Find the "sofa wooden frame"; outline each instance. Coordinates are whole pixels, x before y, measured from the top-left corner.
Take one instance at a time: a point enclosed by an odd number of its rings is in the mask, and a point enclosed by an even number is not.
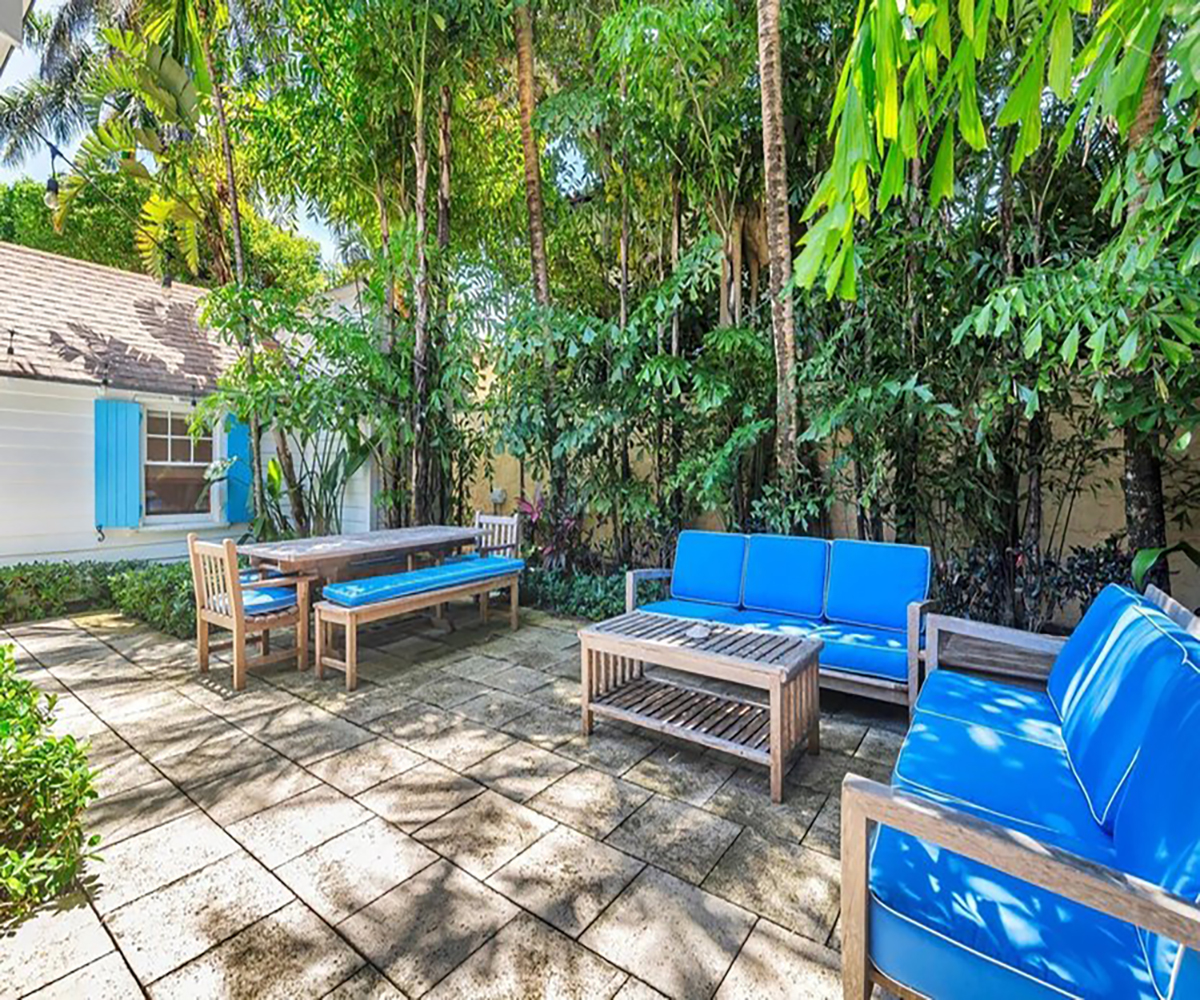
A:
[[[924,1000],[922,995],[876,970],[869,957],[869,843],[873,824],[896,829],[1151,932],[1160,933],[1200,953],[1200,904],[1141,880],[958,809],[921,798],[850,773],[843,780],[841,799],[841,918],[844,1000],[867,1000],[875,984],[906,1000]],[[990,644],[994,651],[969,663],[955,663],[977,673],[998,675],[1007,680],[1044,681],[1048,675],[1047,656],[1051,661],[1066,639],[932,614],[927,624],[926,659],[928,670],[943,668],[943,643],[949,636],[967,637],[978,652]],[[1200,635],[1200,620],[1164,593],[1151,586],[1146,595],[1187,631]]]

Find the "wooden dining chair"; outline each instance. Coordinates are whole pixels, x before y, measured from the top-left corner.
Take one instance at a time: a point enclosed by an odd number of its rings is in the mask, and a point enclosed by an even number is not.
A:
[[[476,551],[479,555],[499,554],[515,558],[519,556],[521,541],[521,519],[519,514],[507,515],[496,515],[476,512],[474,527],[483,531],[477,544]]]
[[[236,691],[245,689],[247,669],[294,658],[299,670],[307,668],[309,607],[309,588],[315,577],[302,575],[272,576],[254,579],[239,571],[235,544],[230,538],[219,543],[201,542],[193,532],[187,539],[195,592],[199,667],[202,672],[208,672],[210,652],[233,647],[233,686]],[[295,630],[295,649],[270,650],[270,630],[292,626]],[[209,629],[214,626],[233,632],[231,640],[210,644]],[[260,646],[260,655],[250,662],[246,656],[249,642]]]

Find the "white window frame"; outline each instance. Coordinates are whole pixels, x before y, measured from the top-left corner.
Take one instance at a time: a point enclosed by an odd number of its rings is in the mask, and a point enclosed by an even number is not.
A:
[[[226,484],[222,482],[215,483],[210,490],[210,511],[184,514],[149,514],[146,499],[146,469],[148,464],[178,464],[170,462],[148,462],[149,419],[152,414],[174,416],[181,415],[190,421],[192,402],[173,399],[143,399],[139,401],[141,408],[141,451],[139,468],[141,499],[141,527],[145,529],[166,529],[221,526],[227,523],[225,519],[225,494]],[[212,461],[223,460],[226,452],[226,437],[219,422],[212,431]]]

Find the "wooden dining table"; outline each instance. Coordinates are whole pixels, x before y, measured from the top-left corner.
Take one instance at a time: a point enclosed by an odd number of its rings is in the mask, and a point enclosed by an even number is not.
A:
[[[239,545],[237,551],[255,566],[263,565],[277,568],[285,574],[306,573],[317,577],[324,583],[387,572],[393,567],[403,570],[416,555],[427,555],[437,559],[477,543],[482,531],[472,527],[427,525],[421,526]]]

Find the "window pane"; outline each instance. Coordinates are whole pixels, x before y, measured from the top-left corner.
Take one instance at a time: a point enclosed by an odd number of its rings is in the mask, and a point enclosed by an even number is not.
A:
[[[187,514],[211,511],[211,494],[205,496],[204,503],[198,507],[198,501],[205,485],[203,467],[180,467],[147,464],[146,469],[146,514]]]
[[[166,414],[160,414],[151,413],[147,415],[147,433],[154,434],[165,435],[168,431],[168,420]]]
[[[186,436],[188,432],[187,429],[187,419],[183,417],[172,415],[171,420],[171,434],[174,436]]]
[[[187,463],[191,462],[191,456],[192,452],[190,439],[183,437],[173,437],[171,439],[170,460],[174,463]]]
[[[160,437],[147,437],[147,461],[167,461],[169,457],[168,452],[168,442],[166,438]]]
[[[212,443],[211,438],[203,438],[194,442],[193,457],[193,461],[206,464],[212,461]]]

